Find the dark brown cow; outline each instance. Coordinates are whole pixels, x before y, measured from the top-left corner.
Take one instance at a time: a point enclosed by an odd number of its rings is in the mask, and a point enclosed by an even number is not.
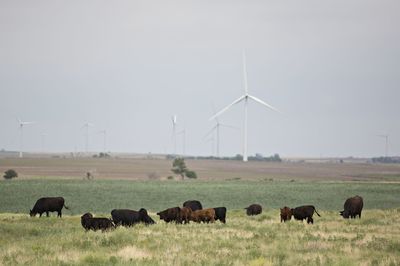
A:
[[[249,216],[257,215],[262,213],[262,206],[258,204],[252,204],[248,207],[244,209],[246,209],[246,214]]]
[[[180,211],[178,221],[180,223],[185,223],[185,224],[189,223],[192,212],[192,210],[190,208],[184,207],[179,209],[181,210]]]
[[[313,224],[313,220],[312,215],[313,217],[314,211],[319,217],[320,215],[316,210],[314,206],[310,205],[305,205],[307,206],[300,206],[290,210],[295,219],[298,220],[302,220],[307,219],[307,223],[309,223]]]
[[[105,218],[94,218],[92,214],[90,213],[85,213],[85,214],[81,216],[81,222],[82,226],[86,231],[91,230],[95,231],[100,230],[105,231],[111,229],[115,227],[111,219]]]
[[[179,221],[180,208],[179,207],[175,207],[173,208],[169,208],[163,211],[157,213],[161,220],[163,220],[167,223],[174,221],[178,223]]]
[[[138,223],[143,223],[146,225],[155,224],[155,222],[148,214],[146,209],[142,208],[138,211],[137,211],[126,209],[115,209],[111,211],[112,218],[116,226],[117,225],[128,226],[132,226]]]
[[[30,210],[30,216],[33,217],[37,215],[35,214],[39,214],[41,218],[43,213],[46,213],[46,216],[49,217],[49,212],[58,212],[57,216],[61,218],[62,217],[62,213],[61,211],[64,206],[66,209],[70,209],[65,205],[64,197],[45,197],[37,200],[32,210]]]
[[[214,207],[215,213],[215,220],[219,220],[223,223],[226,223],[226,211],[227,211],[226,207],[216,207],[215,209]]]
[[[361,219],[361,214],[363,207],[363,199],[362,197],[357,195],[357,196],[349,198],[345,201],[344,206],[344,210],[340,212],[340,215],[344,217],[343,218],[347,219],[350,218],[356,218],[357,214]]]
[[[280,212],[281,222],[285,222],[289,220],[291,220],[292,214],[291,209],[289,207],[286,206],[282,208],[281,207]]]
[[[215,220],[215,210],[212,208],[208,209],[204,209],[195,211],[193,211],[191,215],[190,220],[198,223],[202,222],[206,222],[209,223],[209,222],[213,223]]]
[[[189,208],[193,211],[199,210],[203,209],[202,205],[199,201],[195,200],[189,200],[183,203],[183,207],[185,207]]]

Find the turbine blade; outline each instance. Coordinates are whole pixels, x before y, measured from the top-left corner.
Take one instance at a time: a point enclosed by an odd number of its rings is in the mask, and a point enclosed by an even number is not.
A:
[[[279,110],[263,101],[258,98],[255,97],[251,95],[248,95],[249,98],[269,108],[279,113],[282,113]]]
[[[246,59],[245,50],[243,49],[242,53],[243,67],[244,83],[245,94],[247,95],[248,93],[248,87],[247,76]]]
[[[32,121],[30,122],[21,122],[22,126],[23,125],[35,124],[37,122]]]
[[[239,130],[240,128],[235,126],[224,124],[220,124],[220,126],[221,126],[234,129]]]
[[[210,134],[214,132],[214,131],[217,127],[217,125],[215,125],[215,126],[211,128],[211,131],[210,129],[206,135],[204,135],[203,139],[204,139],[210,135]]]
[[[246,95],[244,95],[242,96],[224,108],[220,111],[210,118],[209,119],[210,121],[214,119],[219,116],[226,111],[232,106],[238,103],[244,99],[245,99]]]

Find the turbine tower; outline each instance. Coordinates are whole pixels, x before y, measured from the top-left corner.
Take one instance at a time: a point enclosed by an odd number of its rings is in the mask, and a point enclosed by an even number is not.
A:
[[[249,94],[248,91],[247,75],[246,62],[245,52],[243,50],[243,65],[244,87],[244,95],[243,95],[227,106],[220,111],[208,120],[212,120],[219,116],[226,111],[232,107],[232,106],[244,101],[244,129],[243,138],[244,136],[243,145],[243,160],[244,162],[248,161],[247,146],[247,135],[248,113],[248,102],[249,100],[253,100],[258,103],[263,105],[270,109],[275,110],[273,111],[279,112],[276,108],[272,106],[258,98]]]
[[[186,155],[186,130],[184,127],[182,130],[177,133],[177,135],[182,135],[182,145],[183,145],[182,147],[183,157],[187,156]]]
[[[19,158],[23,158],[23,127],[27,125],[37,123],[35,122],[27,122],[21,121],[18,117],[17,120],[19,125],[20,135],[20,145]]]
[[[389,135],[377,135],[377,137],[380,137],[385,139],[385,157],[388,157],[388,149]]]
[[[177,119],[177,115],[173,115],[172,118],[172,127],[173,125],[172,132],[173,149],[173,155],[176,156],[176,131]]]
[[[103,134],[103,153],[106,154],[106,144],[107,132],[105,129],[98,132],[101,134]]]
[[[85,150],[86,154],[88,154],[89,146],[89,127],[93,127],[95,125],[89,122],[88,122],[86,123],[81,127],[86,129],[85,136]]]

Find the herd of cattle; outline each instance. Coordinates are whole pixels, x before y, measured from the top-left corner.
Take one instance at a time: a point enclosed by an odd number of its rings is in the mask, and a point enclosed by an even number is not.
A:
[[[191,221],[199,223],[212,223],[218,220],[223,223],[226,223],[226,207],[207,208],[203,209],[202,204],[196,200],[191,200],[183,203],[183,207],[175,207],[167,209],[157,213],[160,219],[168,223],[173,222],[182,224],[183,223],[187,224]],[[142,208],[138,211],[123,209],[115,209],[111,211],[112,219],[106,218],[95,217],[90,213],[86,213],[81,216],[81,224],[85,230],[100,230],[104,231],[120,225],[125,226],[132,226],[139,223],[147,225],[155,224],[155,222],[148,214],[146,209]],[[58,212],[58,218],[62,216],[62,208],[70,209],[65,204],[64,198],[60,197],[48,197],[44,198],[40,198],[35,204],[32,210],[30,210],[30,216],[33,217],[37,214],[41,217],[44,212],[48,217],[50,212]],[[307,205],[294,208],[284,207],[280,209],[280,214],[281,222],[285,222],[291,220],[292,216],[297,220],[305,220],[309,223],[313,224],[313,218],[314,211],[319,217],[320,215],[312,205]],[[344,210],[339,213],[344,218],[356,218],[357,214],[361,219],[361,213],[363,206],[363,199],[359,195],[346,200],[344,206]],[[262,214],[262,206],[258,204],[253,204],[245,208],[247,216]]]

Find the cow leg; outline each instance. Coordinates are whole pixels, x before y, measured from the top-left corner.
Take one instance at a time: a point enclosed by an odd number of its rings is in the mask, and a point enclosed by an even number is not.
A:
[[[58,211],[58,217],[62,218],[60,217],[62,217],[62,212],[60,211],[62,210]]]
[[[49,213],[50,212],[46,211],[46,216],[49,217]]]
[[[39,217],[42,217],[42,213],[39,213]]]
[[[309,217],[309,220],[312,225],[313,223],[313,218],[311,217]]]

